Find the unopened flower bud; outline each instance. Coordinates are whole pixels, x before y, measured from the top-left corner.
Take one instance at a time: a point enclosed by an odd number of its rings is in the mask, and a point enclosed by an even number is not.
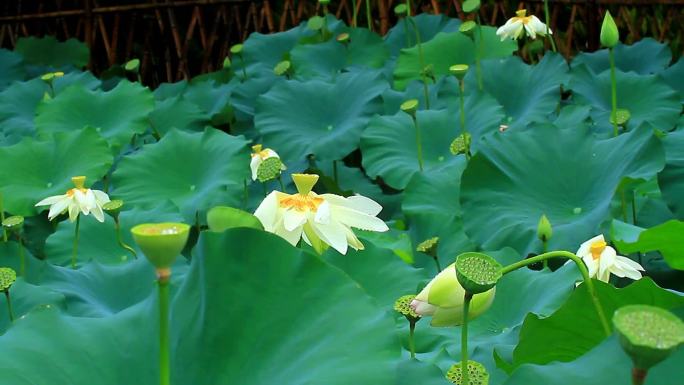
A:
[[[618,44],[619,40],[619,33],[616,25],[609,11],[606,11],[603,21],[600,34],[600,41],[603,46],[608,48],[612,48]]]
[[[552,225],[546,216],[542,215],[538,223],[537,232],[537,236],[542,242],[546,242],[552,237],[553,233]]]
[[[129,61],[124,65],[124,69],[129,72],[137,73],[139,69],[140,64],[140,60],[136,58]]]

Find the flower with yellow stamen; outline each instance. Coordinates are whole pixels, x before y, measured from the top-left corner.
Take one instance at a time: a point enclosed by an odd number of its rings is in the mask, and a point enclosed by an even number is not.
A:
[[[363,245],[355,235],[351,228],[381,232],[388,231],[387,225],[380,219],[375,216],[383,209],[378,203],[366,197],[357,195],[346,198],[335,194],[317,194],[311,190],[318,180],[318,175],[302,174],[293,174],[292,177],[298,191],[295,195],[276,191],[271,192],[258,207],[254,214],[262,223],[265,230],[276,234],[283,238],[291,244],[296,246],[301,238],[319,253],[323,253],[328,244],[342,254],[347,252],[348,247],[358,250],[364,249]]]
[[[48,217],[49,221],[62,213],[68,210],[70,222],[74,222],[80,213],[87,215],[91,214],[100,222],[104,222],[104,214],[102,208],[104,204],[110,201],[108,195],[101,191],[84,188],[86,176],[77,176],[71,178],[75,187],[66,191],[66,193],[62,195],[51,196],[40,201],[34,206],[50,206]]]
[[[497,29],[496,34],[500,37],[502,41],[508,38],[515,40],[519,38],[522,34],[524,29],[530,37],[530,38],[535,39],[537,35],[545,36],[547,32],[547,26],[534,15],[526,16],[527,11],[524,9],[516,11],[516,15],[510,19],[502,26]],[[548,29],[548,34],[552,34],[552,30]]]
[[[256,145],[252,146],[252,150],[250,166],[252,174],[252,180],[257,180],[259,168],[265,160],[271,158],[275,158],[280,159],[279,155],[273,150],[269,148],[263,149],[263,147],[260,143]],[[286,170],[285,164],[280,163],[280,171]]]
[[[638,263],[628,258],[617,255],[616,250],[607,245],[603,235],[598,235],[582,244],[576,254],[578,257],[582,258],[588,269],[589,276],[608,283],[611,273],[619,277],[627,277],[631,279],[638,280],[643,276],[639,271],[644,271],[643,267]]]

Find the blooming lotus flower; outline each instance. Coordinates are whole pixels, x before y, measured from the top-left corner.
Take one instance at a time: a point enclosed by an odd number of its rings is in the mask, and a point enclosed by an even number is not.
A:
[[[34,206],[50,206],[48,217],[49,221],[62,213],[68,210],[70,222],[74,222],[80,213],[87,215],[91,214],[100,222],[104,222],[104,214],[101,206],[110,201],[107,194],[101,191],[84,188],[86,176],[77,176],[71,178],[76,188],[69,189],[64,195],[51,196],[40,201]]]
[[[619,277],[627,277],[636,280],[640,279],[643,275],[639,271],[644,271],[643,267],[638,263],[628,258],[617,255],[615,250],[606,243],[603,235],[598,235],[582,244],[576,254],[578,257],[582,258],[588,269],[589,277],[596,277],[603,282],[608,282],[611,273]]]
[[[279,155],[273,150],[269,148],[263,149],[262,144],[259,144],[252,146],[253,151],[254,151],[251,155],[251,159],[250,166],[252,174],[252,180],[257,180],[259,167],[265,159],[274,158],[280,159]],[[280,170],[282,171],[286,169],[285,165],[281,163]]]
[[[511,18],[502,26],[497,29],[496,34],[501,37],[501,42],[507,38],[519,39],[524,29],[532,39],[535,39],[537,35],[545,36],[547,32],[547,26],[534,15],[526,16],[526,9],[516,11],[516,16]],[[552,34],[552,30],[548,29],[548,34]]]
[[[465,291],[458,281],[456,276],[455,263],[453,263],[436,275],[415,298],[411,303],[411,307],[416,313],[422,317],[427,316],[432,316],[431,326],[439,327],[454,326],[463,324],[463,307]],[[469,320],[478,316],[487,310],[491,305],[493,301],[496,289],[493,288],[485,292],[474,295],[471,301],[469,311]]]
[[[311,190],[318,179],[318,175],[300,174],[292,174],[293,180],[299,192],[293,195],[277,191],[271,192],[263,201],[257,209],[254,214],[262,223],[265,230],[276,234],[283,238],[291,244],[296,246],[301,238],[318,252],[322,253],[328,245],[344,255],[349,247],[361,251],[364,247],[351,229],[352,227],[365,230],[383,232],[388,230],[387,224],[375,216],[383,209],[379,204],[369,198],[358,195],[347,198],[333,194],[317,194]]]

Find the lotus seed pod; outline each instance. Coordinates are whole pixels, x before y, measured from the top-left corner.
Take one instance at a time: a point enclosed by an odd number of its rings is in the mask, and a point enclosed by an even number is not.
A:
[[[75,176],[71,178],[72,182],[77,189],[84,189],[86,178],[85,176]]]
[[[317,182],[319,178],[319,176],[315,174],[292,174],[292,178],[300,195],[307,195],[312,191],[313,187]]]
[[[228,69],[231,68],[232,63],[229,57],[226,57],[223,62],[223,67],[224,69]]]
[[[406,4],[403,3],[398,5],[394,7],[394,13],[399,16],[405,16],[407,13],[407,8]]]
[[[494,287],[502,275],[501,271],[502,267],[495,259],[483,253],[471,252],[466,252],[456,257],[456,275],[459,282],[466,291],[471,294],[476,294],[485,292]]]
[[[463,2],[462,7],[463,11],[467,13],[470,13],[478,11],[481,5],[480,0],[467,0]]]
[[[2,221],[3,227],[10,232],[17,234],[21,233],[23,228],[24,220],[24,216],[11,216]]]
[[[463,80],[469,68],[469,66],[465,64],[456,64],[449,67],[449,71],[452,75],[456,76],[459,80]]]
[[[139,69],[140,64],[140,60],[136,58],[125,63],[124,68],[126,71],[131,72],[137,73]]]
[[[400,109],[404,112],[414,117],[416,113],[418,106],[419,103],[417,99],[411,99],[406,101],[401,104]]]
[[[552,237],[553,233],[552,225],[546,216],[542,215],[538,223],[537,232],[537,236],[542,242],[546,242]]]
[[[465,154],[469,150],[472,139],[471,133],[460,134],[450,145],[450,152],[454,155]]]
[[[470,20],[461,24],[458,31],[472,38],[475,30],[477,26],[477,22]]]
[[[257,170],[257,177],[260,182],[264,182],[275,179],[279,176],[281,172],[282,164],[281,160],[277,157],[271,157],[262,161]]]
[[[53,81],[55,76],[54,77],[54,73],[48,73],[41,76],[41,80],[42,80],[48,83]]]
[[[612,48],[618,44],[619,40],[619,33],[616,25],[609,11],[606,11],[603,21],[600,34],[600,41],[603,46],[608,48]]]
[[[469,360],[467,365],[469,384],[475,385],[489,385],[489,374],[484,366],[478,362]],[[454,384],[459,385],[462,383],[462,363],[458,362],[449,369],[446,374],[446,379]]]
[[[395,301],[394,306],[394,310],[403,315],[410,321],[414,322],[420,319],[420,315],[418,315],[410,305],[413,300],[415,299],[416,295],[405,295],[400,297]]]
[[[439,241],[439,237],[432,237],[422,242],[418,245],[416,249],[418,252],[422,252],[429,255],[434,256],[436,255],[437,248]]]
[[[287,74],[291,68],[291,62],[287,60],[286,60],[279,62],[274,68],[274,72],[277,76],[281,76]]]
[[[7,292],[16,280],[16,273],[13,269],[6,267],[2,267],[0,270],[0,291]]]
[[[317,16],[313,16],[308,20],[307,24],[307,28],[311,30],[317,31],[322,29],[324,25],[325,20],[323,17]]]
[[[123,200],[117,199],[109,201],[102,206],[103,211],[105,212],[114,218],[118,218],[118,216],[124,204]]]
[[[341,43],[347,43],[350,41],[350,37],[349,33],[340,33],[336,38],[337,41]]]
[[[146,224],[140,224],[132,228],[131,232],[135,241],[139,246],[149,261],[159,270],[170,268],[187,243],[190,227],[189,225],[182,223],[148,223]]]
[[[613,119],[612,113],[609,119],[610,123],[613,124],[617,124],[618,126],[622,126],[626,125],[631,117],[631,113],[626,109],[617,109],[615,115],[615,119]]]
[[[243,44],[234,44],[230,49],[230,51],[232,54],[239,55],[242,53],[243,48]]]
[[[621,345],[624,350],[633,361],[635,368],[647,370],[670,356],[680,345],[684,344],[684,322],[672,313],[664,309],[648,305],[627,305],[616,310],[613,316],[613,323]]]

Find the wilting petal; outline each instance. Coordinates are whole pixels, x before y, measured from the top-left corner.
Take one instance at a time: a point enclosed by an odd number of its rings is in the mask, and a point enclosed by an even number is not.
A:
[[[279,197],[277,191],[273,191],[264,199],[254,213],[254,214],[260,221],[264,227],[265,230],[269,232],[274,232],[274,226],[276,222],[277,218],[279,214]]]
[[[101,206],[102,205],[111,201],[109,197],[105,192],[98,190],[91,190],[93,193],[95,197],[96,203]]]
[[[52,205],[63,200],[65,198],[69,198],[68,195],[64,194],[65,195],[61,195],[51,196],[42,200],[36,204],[34,205],[37,206],[41,206]]]
[[[55,218],[55,217],[59,215],[67,209],[72,201],[71,197],[64,195],[61,200],[54,203],[50,208],[48,215],[48,219],[51,220]]]
[[[77,218],[80,213],[80,208],[77,202],[74,199],[69,205],[68,211],[69,215],[69,220],[72,222],[76,221]]]
[[[333,207],[333,218],[347,226],[358,228],[364,230],[381,232],[388,231],[389,229],[385,222],[377,217],[366,214],[362,212],[344,207],[336,206],[338,207]]]
[[[258,155],[253,155],[251,158],[250,165],[252,177],[252,181],[257,179],[257,173],[259,166],[262,162],[262,158]]]
[[[346,234],[342,225],[333,220],[328,223],[321,223],[314,221],[310,221],[315,233],[326,243],[342,254],[346,254],[348,246],[346,239]]]
[[[438,308],[426,302],[414,299],[411,303],[410,306],[418,315],[423,316],[430,316],[434,314],[437,309]]]
[[[293,209],[283,210],[283,222],[284,228],[288,231],[293,231],[295,228],[303,226],[306,221],[306,213]]]

